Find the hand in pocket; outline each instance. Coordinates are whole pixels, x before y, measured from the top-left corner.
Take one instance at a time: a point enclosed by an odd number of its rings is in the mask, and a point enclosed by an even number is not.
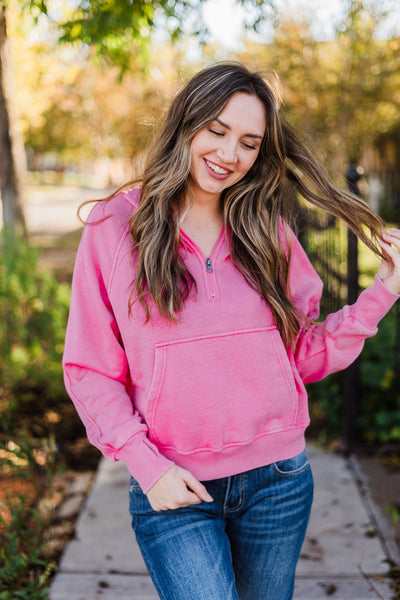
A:
[[[204,485],[195,478],[190,472],[175,465],[169,468],[146,494],[152,508],[156,511],[171,510],[197,504],[203,501],[212,503],[213,499],[208,493]]]

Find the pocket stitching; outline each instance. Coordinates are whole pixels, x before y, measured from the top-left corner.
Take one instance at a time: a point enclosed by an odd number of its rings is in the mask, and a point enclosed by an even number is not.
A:
[[[165,352],[160,348],[160,352],[157,352],[158,347],[156,344],[155,349],[153,375],[149,391],[147,405],[148,403],[148,416],[147,420],[149,429],[149,437],[155,440],[157,440],[155,433],[151,429],[152,425],[154,424],[156,408],[157,408],[160,395],[160,389],[165,376],[165,367],[166,359]]]
[[[280,470],[277,464],[278,463],[273,463],[272,468],[273,466],[274,473],[283,478],[288,477],[295,476],[302,473],[304,471],[309,467],[309,461],[307,455],[306,458],[306,462],[300,467],[294,470],[290,471],[284,471]]]
[[[264,332],[273,331],[278,331],[275,325],[267,326],[268,327],[253,328],[241,330],[237,330],[226,332],[215,333],[211,334],[195,336],[189,338],[185,338],[176,340],[172,340],[164,342],[156,343],[154,347],[159,349],[186,343],[210,339],[215,339],[234,336],[243,334]]]
[[[149,390],[147,403],[148,409],[148,416],[147,421],[149,432],[149,439],[157,443],[159,447],[171,449],[183,454],[191,454],[206,451],[219,451],[227,447],[246,445],[254,440],[277,431],[285,431],[295,427],[298,410],[298,403],[294,376],[290,377],[291,366],[288,357],[284,360],[285,349],[282,342],[279,346],[277,337],[279,333],[275,325],[266,327],[256,328],[203,335],[172,341],[168,341],[155,344],[155,355],[153,375]],[[161,442],[156,432],[157,409],[160,403],[161,390],[165,377],[168,349],[187,343],[193,343],[232,337],[239,335],[248,335],[254,333],[269,333],[272,337],[272,343],[282,375],[282,379],[286,384],[288,392],[288,398],[292,406],[292,413],[288,422],[277,429],[265,429],[254,436],[245,440],[226,442],[216,448],[207,445],[190,449],[177,449],[176,444]]]
[[[283,346],[283,343],[279,336],[277,331],[276,334],[272,336],[274,345],[279,362],[281,366],[281,370],[291,394],[292,398],[296,399],[297,395],[296,390],[296,386],[289,358]],[[294,401],[294,408],[291,423],[294,424],[297,418],[299,408],[298,406],[298,402]]]

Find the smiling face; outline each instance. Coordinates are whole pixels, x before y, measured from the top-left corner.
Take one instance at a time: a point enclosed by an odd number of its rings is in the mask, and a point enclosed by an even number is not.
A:
[[[258,155],[266,127],[265,107],[257,96],[239,92],[234,94],[218,117],[207,126],[201,129],[194,137],[191,144],[191,165],[189,181],[194,200],[199,199],[219,201],[222,192],[242,179],[253,165]]]

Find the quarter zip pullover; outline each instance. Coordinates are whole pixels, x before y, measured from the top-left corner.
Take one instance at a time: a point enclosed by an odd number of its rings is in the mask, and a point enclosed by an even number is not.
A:
[[[190,251],[194,253],[205,268],[206,273],[205,274],[204,281],[207,292],[207,296],[210,301],[215,301],[219,299],[217,280],[217,272],[213,266],[217,264],[220,257],[223,261],[226,257],[225,227],[223,227],[212,251],[210,256],[207,259],[200,248],[190,238],[182,229],[181,232],[181,236],[182,244]]]
[[[146,323],[143,307],[137,301],[129,314],[128,304],[135,273],[135,259],[132,253],[128,222],[139,201],[141,190],[133,189],[95,206],[84,229],[74,272],[70,313],[63,360],[66,387],[86,427],[90,441],[112,460],[124,460],[145,493],[173,463],[187,469],[200,480],[214,479],[231,475],[295,456],[305,448],[304,432],[309,422],[305,384],[321,379],[330,373],[347,367],[359,354],[366,338],[376,333],[378,323],[397,299],[377,277],[373,286],[362,292],[356,303],[328,316],[322,326],[300,331],[294,352],[285,348],[268,305],[248,284],[230,259],[229,232],[223,229],[210,256],[206,257],[185,233],[181,232],[180,256],[198,284],[187,300],[177,322],[171,325],[151,306],[151,320]],[[292,253],[289,281],[291,295],[298,309],[313,319],[317,319],[322,288],[321,282],[296,238],[291,236]]]

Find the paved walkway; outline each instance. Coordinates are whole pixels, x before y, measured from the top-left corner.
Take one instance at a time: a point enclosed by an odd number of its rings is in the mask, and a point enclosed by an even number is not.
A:
[[[355,461],[311,447],[308,451],[315,479],[315,499],[310,522],[298,567],[294,600],[369,600],[376,599],[391,600],[390,580],[387,576],[390,559],[399,564],[399,557],[393,538],[393,531],[389,524],[371,503]],[[50,600],[153,600],[158,598],[148,574],[131,530],[128,508],[128,486],[129,476],[124,465],[102,460],[93,488],[77,522],[76,538],[70,542],[65,551],[51,589]]]
[[[388,519],[378,511],[371,500],[355,459],[348,461],[337,455],[326,453],[311,447],[309,454],[314,474],[316,490],[312,514],[297,573],[295,600],[368,600],[376,599],[391,600],[390,581],[386,576],[389,566],[389,559],[400,565],[400,558],[394,539],[394,531]],[[128,509],[128,488],[129,476],[123,464],[102,460],[94,485],[77,522],[76,537],[66,548],[50,593],[50,600],[155,600],[157,595],[152,585],[131,530]],[[105,195],[104,192],[75,187],[57,188],[57,194],[50,188],[31,189],[26,206],[26,214],[29,228],[32,233],[58,235],[79,228],[75,210],[84,200]]]

